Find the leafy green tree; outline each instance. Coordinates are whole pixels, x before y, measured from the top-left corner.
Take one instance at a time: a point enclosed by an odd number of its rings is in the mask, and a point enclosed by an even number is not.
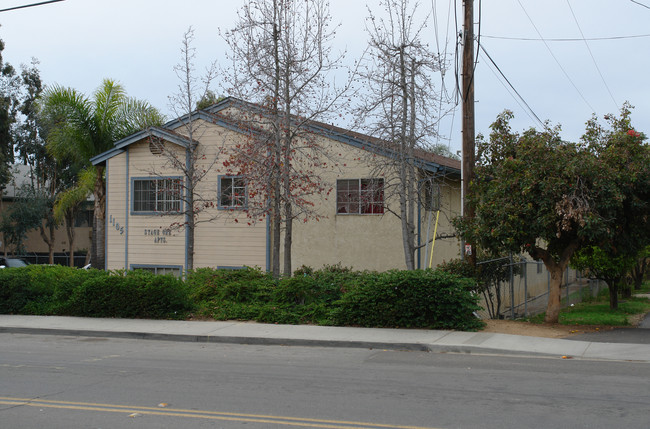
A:
[[[20,104],[18,109],[20,114],[14,132],[15,151],[17,160],[23,164],[29,166],[30,175],[29,192],[26,197],[33,202],[34,209],[39,208],[41,212],[42,221],[37,227],[41,237],[48,247],[50,265],[54,263],[55,234],[58,223],[53,216],[53,205],[57,194],[65,184],[62,180],[65,176],[63,172],[64,167],[60,167],[46,150],[43,124],[39,116],[39,107],[38,100],[43,90],[43,86],[37,60],[33,59],[31,65],[21,67],[20,81],[21,85],[19,90]]]
[[[146,102],[127,97],[124,87],[112,80],[106,78],[90,99],[74,89],[54,86],[46,90],[43,99],[44,114],[57,120],[48,136],[48,144],[50,152],[58,159],[69,159],[82,165],[88,170],[93,172],[95,179],[93,188],[94,202],[93,241],[91,252],[93,266],[100,268],[105,267],[105,167],[101,165],[94,167],[89,163],[91,158],[112,148],[114,143],[122,138],[149,126],[162,124],[163,118],[160,113]]]
[[[619,203],[615,215],[617,220],[611,229],[611,234],[604,240],[594,243],[599,247],[587,249],[578,256],[573,264],[588,268],[600,278],[608,278],[607,282],[610,289],[610,308],[617,308],[618,298],[618,288],[623,278],[629,273],[634,275],[635,263],[642,251],[650,242],[650,148],[645,142],[646,137],[632,127],[630,119],[631,106],[626,103],[622,108],[620,116],[609,115],[605,116],[608,126],[603,126],[593,117],[587,124],[587,131],[583,137],[584,142],[603,164],[603,168],[611,171],[610,178],[617,186]],[[627,287],[622,289],[623,295],[631,295],[631,288]]]
[[[47,212],[48,202],[47,195],[27,184],[19,189],[13,203],[7,210],[3,212],[0,222],[0,230],[3,234],[6,248],[13,248],[13,254],[25,254],[25,249],[24,245],[28,231],[38,228],[43,222],[43,215]]]
[[[37,60],[33,59],[29,67],[21,66],[20,81],[21,85],[20,92],[20,104],[18,108],[20,115],[18,123],[14,133],[16,158],[22,163],[36,169],[38,175],[42,177],[47,176],[51,170],[48,164],[51,160],[46,151],[40,119],[38,114],[39,110],[38,100],[42,93],[43,87]]]
[[[521,134],[512,132],[509,122],[513,113],[506,111],[491,125],[492,132],[488,141],[480,137],[477,142],[477,162],[475,179],[468,202],[476,208],[476,217],[472,219],[458,219],[455,224],[468,241],[476,243],[488,251],[496,253],[501,251],[528,252],[533,259],[543,261],[551,276],[550,291],[545,321],[552,323],[558,322],[562,275],[574,253],[583,246],[610,237],[617,222],[616,215],[620,205],[621,196],[611,171],[586,145],[565,142],[560,139],[558,128],[541,131],[530,129]]]
[[[73,185],[58,194],[53,209],[54,220],[59,223],[64,221],[69,247],[69,265],[74,267],[75,245],[75,219],[77,215],[83,207],[88,195],[92,193],[95,177],[94,172],[86,168],[77,174],[79,175],[67,181]]]
[[[635,264],[631,271],[631,275],[635,290],[639,290],[641,288],[642,284],[647,272],[647,270],[650,265],[650,245],[648,245],[638,253]]]
[[[0,39],[0,191],[2,191],[11,179],[10,167],[14,160],[14,140],[12,131],[17,118],[18,102],[18,90],[20,86],[20,77],[16,74],[16,70],[8,63],[3,62],[2,55],[4,48],[4,42]]]
[[[606,282],[609,290],[610,309],[618,309],[618,299],[619,287],[623,278],[633,266],[635,261],[630,255],[621,255],[613,256],[612,252],[608,252],[597,246],[590,246],[582,249],[575,254],[571,261],[571,265],[580,270],[589,270],[591,275]]]
[[[615,278],[617,283],[628,274],[634,275],[635,261],[642,260],[643,251],[650,245],[650,147],[646,142],[646,136],[633,128],[630,118],[631,106],[626,103],[623,107],[619,116],[609,115],[605,117],[607,126],[601,124],[593,117],[587,124],[587,131],[582,139],[603,164],[603,168],[613,172],[608,175],[618,188],[618,203],[615,214],[616,220],[607,239],[596,243],[600,250],[592,253],[594,257],[591,263],[610,273],[615,270],[618,274]],[[610,302],[612,309],[617,307],[617,296],[608,281],[610,288]],[[622,290],[625,297],[631,295],[631,288],[627,287]],[[642,263],[636,268],[644,268]]]
[[[217,96],[213,91],[208,89],[205,92],[198,102],[196,102],[196,110],[201,110],[211,106],[215,104],[224,99],[224,97]]]

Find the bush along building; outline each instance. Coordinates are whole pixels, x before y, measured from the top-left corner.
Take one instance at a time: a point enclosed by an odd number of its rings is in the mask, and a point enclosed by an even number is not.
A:
[[[290,253],[290,267],[334,265],[380,271],[406,268],[402,224],[400,220],[400,188],[396,185],[398,172],[391,165],[404,157],[389,143],[332,125],[293,118],[284,123],[276,122],[264,107],[227,97],[213,106],[193,112],[159,127],[149,128],[116,142],[114,148],[92,159],[94,165],[106,165],[106,269],[144,269],[159,273],[181,274],[187,269],[203,267],[230,268],[249,266],[271,271],[273,262]],[[449,221],[460,213],[460,161],[415,149],[407,160],[415,167],[414,221],[411,227],[415,245],[415,268],[425,268],[459,256],[459,242]],[[293,141],[292,147],[285,146],[281,137],[290,135]],[[280,209],[283,222],[273,222]]]

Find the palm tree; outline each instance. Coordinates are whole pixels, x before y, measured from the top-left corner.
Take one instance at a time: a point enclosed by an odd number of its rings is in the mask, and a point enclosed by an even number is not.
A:
[[[48,149],[58,159],[69,159],[84,165],[85,169],[93,173],[95,178],[92,192],[94,196],[94,214],[91,259],[94,267],[105,268],[105,166],[92,166],[89,159],[112,148],[115,142],[149,126],[162,124],[163,118],[159,111],[146,102],[127,97],[125,90],[119,83],[106,78],[94,93],[92,99],[73,89],[54,85],[45,91],[43,97],[43,113],[55,123],[47,138]]]

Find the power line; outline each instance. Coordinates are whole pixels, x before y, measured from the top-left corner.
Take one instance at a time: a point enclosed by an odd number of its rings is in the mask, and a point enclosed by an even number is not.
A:
[[[514,37],[501,36],[487,35],[483,34],[482,37],[492,39],[510,40],[523,41],[534,41],[557,42],[572,42],[595,41],[617,40],[624,39],[643,38],[650,37],[650,34],[635,35],[621,36],[597,37],[587,38],[556,38],[546,39],[536,38]]]
[[[1,9],[0,12],[4,12],[14,10],[31,7],[43,5],[52,3],[64,1],[65,0],[47,0],[49,1],[45,1],[37,3],[31,4],[12,7],[11,8]]]
[[[544,43],[547,49],[562,71],[566,77],[583,100],[591,110],[592,112],[596,111],[589,103],[573,81],[568,74],[553,52],[548,44],[541,34],[537,27],[534,23],[532,19],[524,7],[520,0],[517,1],[528,18],[531,23],[533,27],[540,37]]]
[[[485,48],[482,44],[479,49],[486,55],[488,59],[492,64],[514,92],[521,101],[525,105],[525,109],[520,102],[520,106],[529,112],[529,117],[532,113],[531,119],[535,120],[546,130],[547,126],[537,115],[530,106],[512,84],[489,54],[485,49]]]
[[[618,108],[618,104],[615,99],[609,87],[606,82],[602,73],[590,48],[588,43],[585,38],[576,16],[572,7],[569,0],[567,0],[567,4],[569,8],[580,33],[583,38],[585,45],[599,74],[601,79],[611,98],[614,103],[616,108]]]
[[[504,78],[505,79],[502,74],[497,73],[495,70],[496,66],[492,65],[488,62],[488,68],[493,74],[509,94],[532,121],[536,121],[535,117],[530,112],[509,86],[504,82]],[[479,54],[485,56],[485,52],[482,52]]]
[[[650,6],[648,6],[644,4],[634,0],[629,0],[632,2],[643,7],[650,9]]]

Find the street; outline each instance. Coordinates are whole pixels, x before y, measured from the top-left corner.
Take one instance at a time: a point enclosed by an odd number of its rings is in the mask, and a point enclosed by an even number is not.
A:
[[[650,365],[646,363],[593,361],[572,359],[445,354],[358,349],[185,343],[120,339],[0,334],[0,428],[277,428],[292,427],[332,428],[601,428],[648,428],[650,420]]]

